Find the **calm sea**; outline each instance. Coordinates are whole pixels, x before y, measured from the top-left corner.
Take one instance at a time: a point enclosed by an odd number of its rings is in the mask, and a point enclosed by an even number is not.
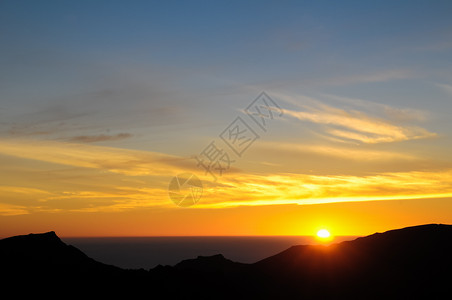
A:
[[[135,269],[140,268],[148,269],[159,265],[174,265],[185,259],[195,258],[200,255],[205,256],[220,254],[233,261],[247,263],[253,263],[282,251],[294,245],[311,244],[319,243],[313,237],[307,236],[248,236],[244,237],[117,237],[87,238],[61,238],[64,242],[78,248],[90,257],[101,262],[125,268]],[[356,239],[352,236],[341,236],[336,238],[331,242],[337,242]]]

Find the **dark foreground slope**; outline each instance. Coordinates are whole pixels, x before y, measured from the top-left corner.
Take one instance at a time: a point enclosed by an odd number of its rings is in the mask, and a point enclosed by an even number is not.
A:
[[[293,286],[301,294],[314,296],[318,294],[328,296],[341,295],[356,298],[373,298],[377,299],[388,298],[431,298],[443,291],[450,293],[452,274],[452,226],[431,224],[389,231],[384,233],[378,233],[351,241],[334,244],[328,247],[316,246],[294,246],[276,255],[263,260],[255,264],[256,268],[270,277],[284,283],[287,290],[294,291]]]
[[[420,298],[432,298],[443,293],[450,294],[450,285],[452,281],[452,226],[431,224],[394,230],[328,246],[294,246],[278,254],[253,264],[244,264],[233,262],[220,255],[186,260],[174,266],[159,266],[150,270],[126,270],[96,262],[74,247],[65,244],[53,232],[12,237],[0,241],[0,277],[8,279],[7,283],[28,286],[41,286],[57,285],[67,290],[88,293],[139,295],[157,299],[195,298],[200,299],[234,299],[329,298],[343,299]]]

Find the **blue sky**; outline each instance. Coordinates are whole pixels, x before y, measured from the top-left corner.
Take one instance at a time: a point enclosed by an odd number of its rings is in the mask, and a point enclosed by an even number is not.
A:
[[[166,139],[158,146],[133,140],[124,141],[124,147],[150,150],[171,151],[171,140],[178,139],[177,132],[202,140],[216,134],[234,115],[263,90],[269,93],[308,96],[327,101],[323,95],[361,99],[397,107],[432,111],[439,120],[444,120],[444,110],[450,108],[451,61],[452,37],[451,4],[446,1],[383,1],[376,3],[357,1],[282,1],[226,1],[222,2],[202,1],[184,2],[132,1],[126,5],[121,1],[4,1],[0,4],[2,113],[5,124],[2,132],[33,126],[42,132],[54,130],[58,119],[73,120],[72,125],[58,126],[54,138],[68,138],[72,135],[91,135],[128,133],[150,139],[159,139],[150,132],[157,126],[166,133],[159,138]],[[434,130],[445,129],[441,122],[429,124]]]

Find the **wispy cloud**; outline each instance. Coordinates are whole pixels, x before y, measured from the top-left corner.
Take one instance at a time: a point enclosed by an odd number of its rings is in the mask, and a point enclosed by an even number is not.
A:
[[[156,152],[115,148],[53,141],[17,140],[2,140],[0,143],[0,153],[13,156],[30,159],[59,164],[79,167],[101,169],[107,171],[129,175],[168,175],[169,170],[176,172],[189,170],[196,167],[191,158],[184,158]]]
[[[177,173],[184,172],[202,173],[192,161],[164,154],[81,144],[72,144],[61,142],[11,141],[1,141],[0,146],[0,153],[52,163],[74,166],[100,177],[94,183],[90,176],[84,179],[78,176],[66,178],[58,172],[56,182],[37,178],[38,189],[21,181],[23,186],[0,186],[0,190],[5,198],[1,200],[0,215],[12,215],[32,213],[37,211],[54,212],[68,211],[79,212],[112,212],[146,208],[177,208],[168,197],[168,180]],[[366,201],[452,197],[452,169],[419,172],[386,172],[361,176],[355,175],[327,175],[277,172],[267,173],[225,173],[219,182],[211,182],[211,178],[202,177],[204,188],[202,200],[194,207],[201,209],[207,209],[227,207],[294,204],[305,205],[359,201]],[[365,151],[346,149],[336,149],[325,146],[313,146],[305,150],[338,157],[342,159],[351,156],[365,158]],[[367,159],[386,160],[409,158],[386,152],[370,152]],[[150,184],[147,176],[153,176]],[[70,174],[80,174],[72,170]],[[29,169],[23,171],[29,173]]]
[[[452,169],[438,172],[396,172],[365,176],[325,176],[301,174],[276,174],[271,176],[246,174],[229,178],[228,182],[220,187],[205,191],[205,197],[198,207],[207,208],[245,206],[274,205],[288,204],[307,205],[330,203],[415,199],[440,198],[452,197]]]
[[[286,114],[300,120],[325,126],[319,130],[338,138],[372,144],[379,143],[395,142],[433,137],[437,134],[427,131],[429,130],[416,126],[399,125],[385,118],[373,116],[363,111],[356,109],[343,109],[324,104],[318,101],[311,101],[312,105],[299,105],[303,110],[295,110],[285,109]],[[410,110],[400,110],[392,109],[388,106],[385,106],[386,111],[393,115],[397,115],[399,119],[408,118]],[[417,113],[415,118],[421,118],[422,114]]]
[[[298,155],[303,154],[312,154],[329,157],[337,158],[343,160],[364,162],[375,161],[379,162],[386,161],[415,160],[419,158],[412,154],[406,153],[402,153],[391,151],[376,150],[368,149],[354,148],[342,146],[336,146],[317,144],[284,143],[280,142],[266,142],[262,141],[259,145],[255,146],[261,151],[276,151],[281,156],[290,156],[292,152]]]
[[[450,41],[450,35],[446,37],[445,37],[440,41],[428,43],[420,46],[415,47],[412,49],[419,51],[445,51],[452,49],[452,41]]]
[[[126,139],[132,137],[133,135],[129,133],[117,133],[119,134],[109,135],[104,134],[96,135],[85,135],[72,137],[66,140],[70,141],[68,142],[83,143],[90,143],[108,141],[114,141]]]
[[[440,87],[443,91],[452,96],[452,85],[447,84],[443,84],[437,83],[436,86]]]
[[[205,182],[202,200],[196,204],[195,209],[213,209],[229,207],[272,205],[312,205],[328,203],[403,200],[452,197],[452,169],[436,172],[395,172],[364,176],[357,176],[343,175],[331,176],[285,173],[271,175],[265,174],[237,174],[223,177],[221,183],[211,185]],[[39,211],[52,212],[70,211],[75,212],[116,212],[134,209],[151,208],[178,209],[168,198],[166,185],[158,187],[142,187],[130,185],[111,188],[106,188],[101,186],[91,190],[79,190],[56,193],[46,193],[42,199],[40,205],[28,206],[0,203],[0,215],[13,215],[26,214]],[[21,193],[20,189],[13,191]]]
[[[326,81],[332,85],[344,85],[364,83],[387,82],[387,81],[396,80],[407,79],[415,77],[416,73],[410,70],[402,69],[395,69],[391,70],[386,70],[369,73],[350,75],[341,76],[330,78]]]
[[[28,211],[27,207],[15,205],[10,204],[0,203],[0,216],[9,216],[20,215],[29,214],[29,209]]]
[[[416,121],[421,122],[427,120],[429,116],[429,112],[422,110],[404,107],[396,107],[381,103],[356,98],[344,97],[336,95],[328,94],[321,95],[338,102],[342,105],[349,105],[355,109],[359,109],[366,112],[371,112],[375,115],[380,116],[389,120],[394,121],[398,121],[402,122],[409,121]]]

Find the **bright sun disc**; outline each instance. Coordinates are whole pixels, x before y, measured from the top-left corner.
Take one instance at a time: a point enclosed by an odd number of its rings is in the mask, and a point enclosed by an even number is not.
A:
[[[330,236],[330,235],[329,231],[325,229],[322,229],[317,232],[317,236],[320,238],[329,238]]]

